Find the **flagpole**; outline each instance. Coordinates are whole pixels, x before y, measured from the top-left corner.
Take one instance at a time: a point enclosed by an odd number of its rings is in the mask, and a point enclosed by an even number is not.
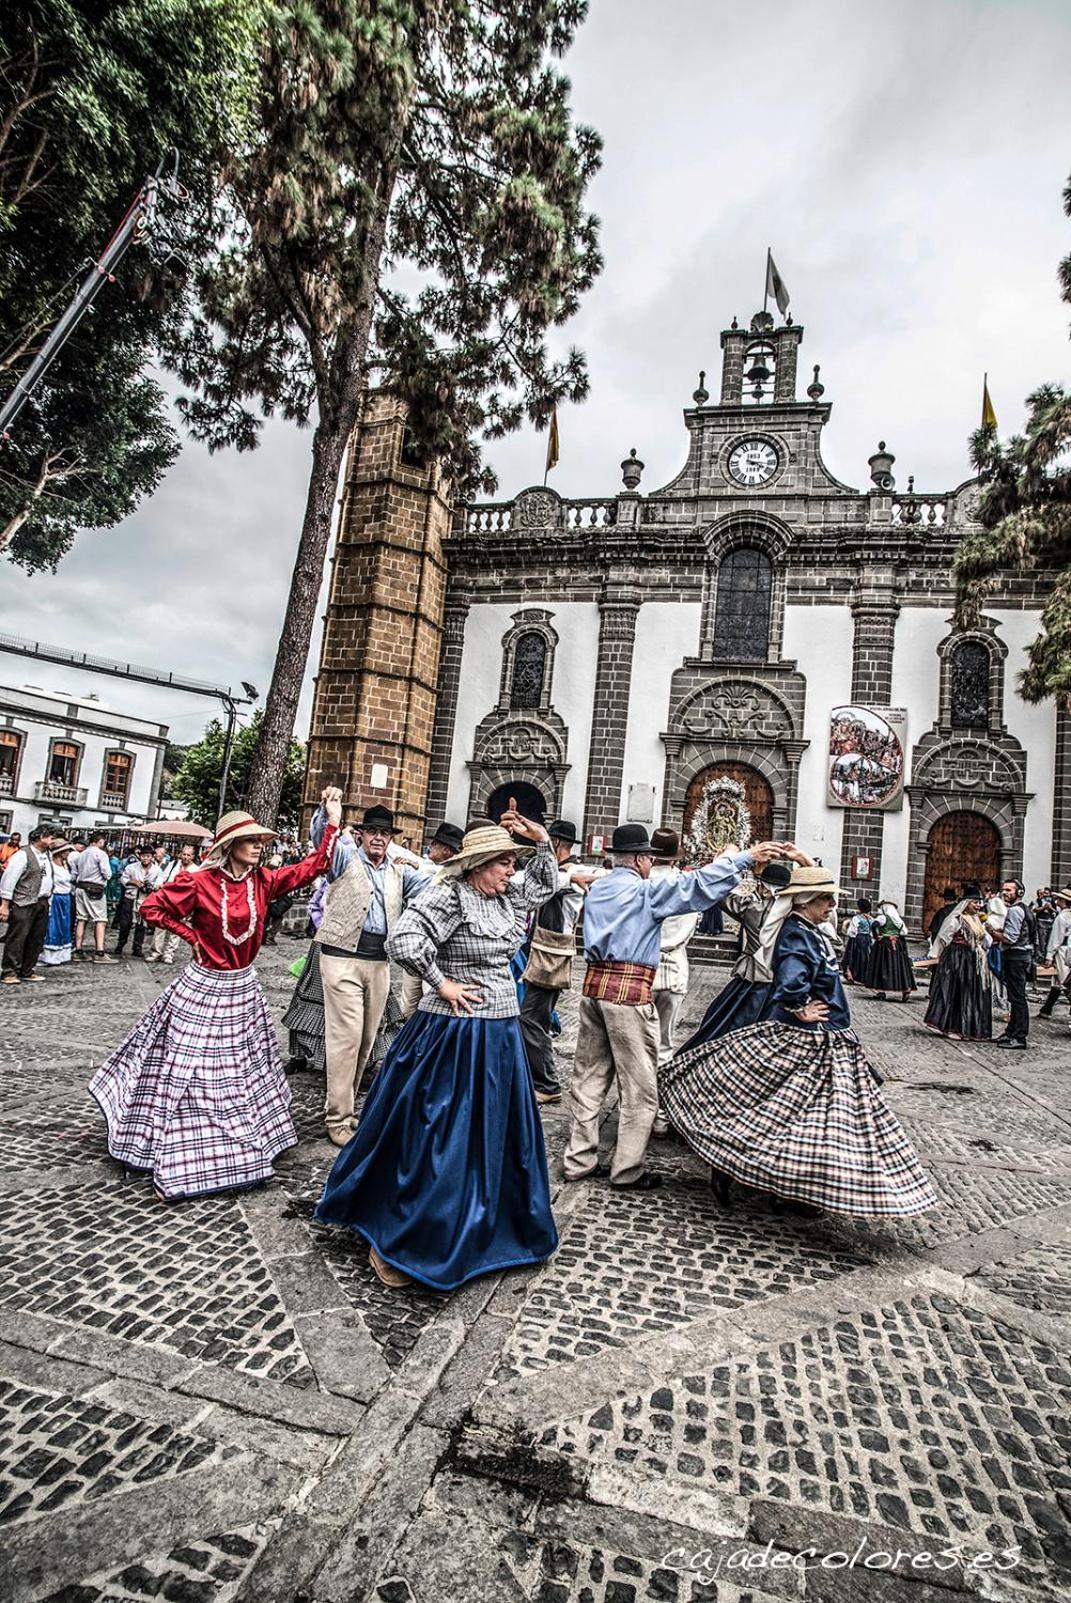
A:
[[[767,313],[770,275],[770,264],[772,252],[772,248],[768,246],[766,267],[764,281],[764,292],[763,313]]]

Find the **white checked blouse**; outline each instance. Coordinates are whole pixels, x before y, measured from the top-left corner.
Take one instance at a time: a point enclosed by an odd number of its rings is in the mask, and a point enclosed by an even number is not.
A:
[[[495,1019],[515,1016],[519,1012],[515,983],[508,965],[525,940],[529,913],[555,894],[558,888],[558,866],[550,844],[542,841],[518,878],[501,897],[486,898],[461,879],[433,883],[403,911],[387,941],[388,955],[409,972],[420,976],[433,988],[421,1000],[420,1011],[450,1015],[453,1009],[436,994],[444,978],[480,987],[481,1001],[473,1007],[476,1018]]]

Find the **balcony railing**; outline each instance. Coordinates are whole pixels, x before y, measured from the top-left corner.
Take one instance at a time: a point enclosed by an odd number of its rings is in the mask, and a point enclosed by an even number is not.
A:
[[[123,793],[115,793],[103,792],[101,798],[101,808],[107,811],[117,811],[124,812],[127,808],[127,796]]]
[[[34,787],[34,799],[39,802],[50,802],[81,807],[87,804],[87,792],[86,788],[69,786],[50,780],[45,780],[36,783]]]
[[[9,796],[14,793],[14,777],[12,773],[0,772],[0,795]]]

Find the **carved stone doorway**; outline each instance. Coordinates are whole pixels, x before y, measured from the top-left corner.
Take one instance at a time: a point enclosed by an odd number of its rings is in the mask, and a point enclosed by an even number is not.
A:
[[[981,813],[970,811],[957,811],[945,815],[936,821],[929,832],[926,848],[926,866],[922,923],[927,930],[934,912],[942,905],[944,888],[950,885],[960,896],[964,883],[977,882],[990,894],[1001,881],[1001,836],[995,824]]]
[[[683,819],[683,832],[687,832],[706,785],[714,779],[725,778],[734,780],[743,785],[746,803],[751,817],[752,840],[761,841],[771,838],[773,819],[773,793],[769,782],[756,768],[744,763],[725,762],[708,766],[695,774],[688,786]]]

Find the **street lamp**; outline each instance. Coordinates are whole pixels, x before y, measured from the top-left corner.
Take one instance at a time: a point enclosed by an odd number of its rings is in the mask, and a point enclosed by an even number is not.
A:
[[[217,816],[222,817],[225,810],[225,799],[232,757],[238,705],[251,705],[259,699],[257,690],[249,682],[243,681],[242,688],[246,696],[247,700],[235,699],[226,694],[220,697],[227,710],[227,725],[225,739],[223,764],[219,792]]]

